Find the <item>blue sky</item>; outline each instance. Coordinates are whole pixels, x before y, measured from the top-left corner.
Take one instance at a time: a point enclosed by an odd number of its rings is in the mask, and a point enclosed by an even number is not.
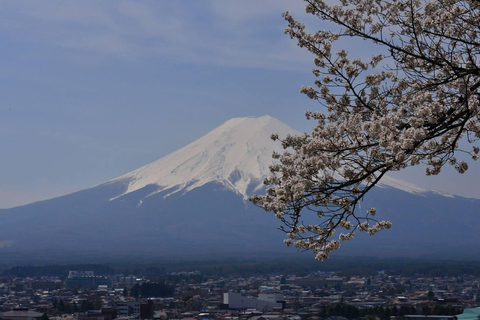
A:
[[[280,15],[288,9],[299,17],[305,17],[302,0],[186,1],[103,1],[99,0],[65,1],[17,1],[0,1],[0,58],[0,145],[4,155],[0,159],[0,208],[23,204],[84,189],[116,177],[155,160],[191,142],[233,117],[270,115],[301,131],[307,131],[312,124],[304,119],[304,110],[317,108],[316,104],[299,93],[300,86],[313,83],[312,57],[282,32],[286,25]],[[478,170],[459,176],[448,171],[440,178],[426,178],[414,170],[400,176],[423,187],[480,198],[480,191],[476,191]],[[322,29],[322,22],[305,18],[316,29]],[[356,47],[349,50],[369,50]]]

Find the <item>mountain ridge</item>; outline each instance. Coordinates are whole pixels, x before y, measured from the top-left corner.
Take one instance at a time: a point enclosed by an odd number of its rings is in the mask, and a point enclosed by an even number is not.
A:
[[[272,155],[274,151],[279,153],[283,152],[281,144],[270,139],[272,134],[278,134],[280,138],[284,138],[288,135],[300,135],[299,131],[291,128],[269,115],[259,117],[248,117],[234,118],[227,121],[202,137],[183,147],[155,161],[107,182],[125,181],[129,186],[124,194],[117,196],[119,197],[142,188],[148,185],[155,185],[159,188],[146,197],[167,189],[173,189],[167,196],[177,192],[187,192],[208,182],[216,181],[242,196],[245,202],[250,195],[247,190],[259,191],[263,186],[263,179],[270,173],[269,167],[273,162]],[[423,193],[430,191],[402,180],[386,176],[379,182],[378,187],[390,187],[413,193]]]
[[[243,196],[245,201],[248,197],[247,191],[252,183],[257,185],[252,189],[257,190],[261,188],[263,179],[268,172],[273,151],[281,151],[281,146],[273,143],[270,139],[271,134],[276,133],[285,138],[288,134],[299,134],[297,130],[292,129],[271,116],[266,115],[258,118],[248,117],[231,119],[202,137],[176,151],[140,168],[107,182],[125,181],[129,184],[125,194],[135,191],[149,185],[157,185],[159,189],[152,194],[173,188],[170,194],[183,191],[187,192],[208,182],[217,181],[233,191]]]

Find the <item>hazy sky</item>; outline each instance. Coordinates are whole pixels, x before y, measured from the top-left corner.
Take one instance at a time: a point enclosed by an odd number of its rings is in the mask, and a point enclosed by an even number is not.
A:
[[[157,159],[193,141],[233,117],[270,115],[301,131],[307,131],[312,124],[304,119],[304,110],[317,108],[316,104],[298,92],[301,86],[313,83],[312,57],[282,32],[286,25],[280,14],[287,10],[302,18],[304,5],[301,0],[183,1],[65,1],[16,1],[0,1],[0,102],[0,145],[3,155],[0,159],[0,209],[68,193],[90,187],[128,172]],[[472,170],[463,176],[449,172],[437,178],[424,177],[418,170],[400,176],[406,180],[427,188],[480,198],[477,182],[480,170]],[[312,30],[323,28],[322,23],[308,18]],[[352,47],[347,49],[368,52],[369,48]]]

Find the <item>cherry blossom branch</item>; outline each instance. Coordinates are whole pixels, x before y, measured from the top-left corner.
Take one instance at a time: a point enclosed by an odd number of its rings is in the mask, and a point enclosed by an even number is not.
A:
[[[356,231],[372,234],[391,227],[391,222],[377,220],[375,207],[361,212],[359,204],[388,172],[402,170],[407,167],[426,163],[426,175],[438,175],[445,164],[451,164],[460,174],[469,169],[466,161],[456,159],[456,153],[466,153],[474,160],[478,159],[479,148],[474,145],[471,152],[459,149],[458,144],[466,135],[468,142],[475,143],[480,137],[479,93],[480,83],[480,27],[480,2],[472,0],[457,1],[453,0],[340,0],[335,4],[325,0],[307,0],[306,11],[331,24],[336,30],[322,30],[310,33],[286,11],[284,17],[288,24],[285,32],[315,56],[313,73],[316,78],[314,86],[302,86],[301,92],[319,102],[323,111],[306,111],[306,117],[316,122],[311,133],[298,136],[289,136],[280,141],[285,150],[284,154],[274,154],[277,163],[270,168],[272,174],[265,179],[266,194],[253,196],[251,200],[266,210],[273,212],[282,223],[280,229],[287,234],[285,243],[314,253],[317,260],[326,260],[331,251],[340,248],[340,241],[352,240]],[[344,48],[334,52],[339,40],[348,37],[358,38],[375,44],[382,52],[369,58],[351,58]],[[338,229],[343,231],[339,236],[334,235]]]

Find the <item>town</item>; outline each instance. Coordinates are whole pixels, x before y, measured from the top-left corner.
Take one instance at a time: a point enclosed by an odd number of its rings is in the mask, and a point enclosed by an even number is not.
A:
[[[480,310],[480,277],[468,274],[435,276],[431,274],[399,275],[382,270],[370,275],[347,275],[336,272],[317,271],[300,274],[281,274],[275,273],[244,276],[240,275],[207,275],[199,271],[170,272],[150,279],[144,276],[119,274],[98,274],[90,270],[70,270],[66,278],[48,276],[22,277],[7,275],[0,278],[0,292],[1,318],[5,320],[50,319],[85,320],[140,319],[243,319],[261,320],[266,319],[288,319],[292,320],[309,319],[407,319],[412,320],[479,319]]]

